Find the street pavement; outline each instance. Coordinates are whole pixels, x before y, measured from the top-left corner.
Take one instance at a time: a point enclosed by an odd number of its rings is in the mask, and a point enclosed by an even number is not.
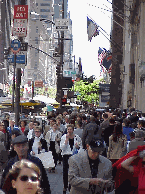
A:
[[[47,169],[47,173],[50,185],[51,191],[52,194],[63,194],[63,166],[62,164],[58,164],[56,167],[55,173],[49,173]],[[68,190],[67,193],[68,194],[69,194]]]

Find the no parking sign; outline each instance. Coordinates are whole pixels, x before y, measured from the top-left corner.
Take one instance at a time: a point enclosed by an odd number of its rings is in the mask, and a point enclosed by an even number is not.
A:
[[[11,51],[15,54],[19,52],[21,48],[21,44],[19,40],[17,39],[13,40],[12,39],[11,46]]]

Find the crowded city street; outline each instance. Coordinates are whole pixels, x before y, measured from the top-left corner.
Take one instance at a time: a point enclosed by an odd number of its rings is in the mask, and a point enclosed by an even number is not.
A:
[[[145,0],[139,0],[24,0],[0,0],[0,194],[129,194],[145,194],[145,95],[145,32]]]

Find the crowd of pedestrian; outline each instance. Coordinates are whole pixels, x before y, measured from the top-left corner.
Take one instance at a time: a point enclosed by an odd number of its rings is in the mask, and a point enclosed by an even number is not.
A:
[[[108,192],[114,191],[116,194],[119,190],[114,183],[117,172],[117,168],[111,167],[116,165],[118,161],[127,156],[131,153],[138,149],[138,146],[145,146],[145,115],[132,108],[130,108],[128,115],[126,110],[117,109],[112,110],[106,109],[104,112],[93,109],[87,110],[82,109],[78,111],[65,111],[61,114],[53,111],[48,113],[47,122],[44,129],[36,119],[33,119],[29,121],[27,119],[19,121],[19,126],[15,126],[15,122],[8,117],[4,120],[0,122],[0,167],[2,176],[1,185],[1,189],[6,193],[20,193],[17,183],[31,182],[32,184],[26,186],[30,192],[32,189],[34,193],[51,193],[49,183],[49,178],[43,165],[41,160],[36,157],[36,154],[52,151],[55,166],[49,169],[49,173],[55,173],[56,165],[63,163],[63,192],[64,194],[69,190],[71,194],[89,193],[90,194]],[[120,162],[122,168],[129,170],[131,172],[138,172],[135,167],[128,167],[134,159],[130,160],[127,164],[124,161]],[[145,157],[141,155],[138,150],[138,157],[143,158],[143,162]],[[10,182],[10,188],[6,187],[7,182]],[[37,183],[41,189],[35,189]],[[127,189],[133,190],[131,186]],[[22,169],[23,165],[25,170]]]

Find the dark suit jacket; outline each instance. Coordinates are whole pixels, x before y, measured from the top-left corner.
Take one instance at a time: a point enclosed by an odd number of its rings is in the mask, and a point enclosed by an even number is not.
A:
[[[91,136],[95,135],[95,133],[96,135],[99,129],[98,125],[94,122],[91,122],[85,126],[82,136],[82,143],[83,149],[86,149],[86,143],[85,142],[88,135]]]
[[[40,187],[44,190],[44,194],[51,194],[51,192],[49,183],[47,175],[44,167],[40,159],[29,154],[27,155],[27,159],[34,163],[35,164],[39,167],[41,171],[41,175],[42,177],[40,183]],[[9,160],[2,175],[1,184],[1,189],[2,189],[4,182],[6,176],[9,171],[12,167],[12,166],[15,162],[19,161],[19,159],[17,155],[15,157]]]
[[[100,126],[100,128],[98,132],[99,136],[102,137],[103,132],[108,126],[109,128],[109,121],[107,120],[105,121],[103,121]]]
[[[41,138],[40,141],[42,145],[42,149],[45,149],[46,152],[48,152],[48,149],[46,140]],[[34,138],[33,138],[29,140],[29,151],[31,152],[32,151],[32,147],[34,142]]]

